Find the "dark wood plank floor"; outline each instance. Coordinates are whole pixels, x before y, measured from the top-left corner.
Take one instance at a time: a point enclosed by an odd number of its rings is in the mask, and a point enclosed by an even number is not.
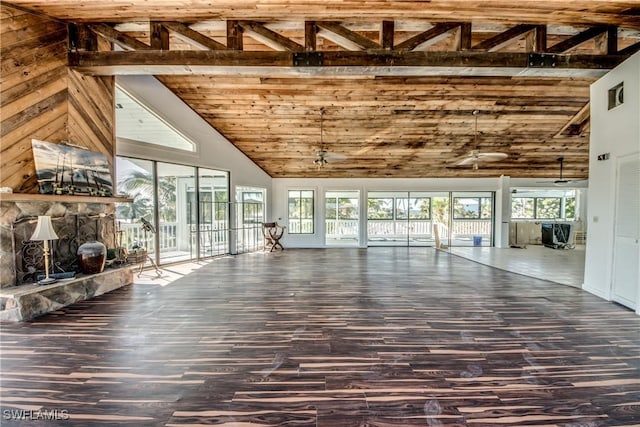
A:
[[[479,426],[535,425],[582,426],[640,426],[640,318],[628,310],[575,289],[501,271],[427,248],[373,248],[369,249],[291,250],[268,254],[251,254],[216,260],[167,286],[133,285],[27,323],[2,325],[2,425],[44,425],[29,421],[9,420],[12,410],[61,410],[71,418],[56,425],[193,426],[197,425],[362,426],[460,425]]]

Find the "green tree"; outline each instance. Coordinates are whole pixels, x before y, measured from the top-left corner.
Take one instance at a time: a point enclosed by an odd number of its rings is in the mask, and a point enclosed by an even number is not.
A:
[[[536,198],[536,218],[545,219],[556,219],[561,217],[561,211],[560,213],[561,203],[561,198]]]
[[[437,223],[441,223],[447,225],[449,221],[449,199],[446,197],[433,197],[432,200],[432,217],[433,221]]]
[[[118,185],[119,192],[127,194],[134,199],[134,203],[138,203],[138,209],[135,213],[137,218],[144,217],[149,220],[152,216],[153,210],[153,175],[145,171],[136,170],[132,172],[121,181]],[[176,200],[176,177],[160,177],[158,180],[158,205],[160,208],[160,220],[168,222],[172,222],[176,220],[176,214],[175,210]],[[128,215],[124,215],[125,218],[131,218],[131,211]]]
[[[575,197],[569,197],[565,198],[565,215],[564,215],[566,219],[575,219],[576,200]]]

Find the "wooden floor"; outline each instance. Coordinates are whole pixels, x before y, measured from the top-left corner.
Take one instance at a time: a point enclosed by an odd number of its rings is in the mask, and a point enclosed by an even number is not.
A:
[[[372,248],[364,249],[291,250],[218,259],[167,286],[134,285],[48,315],[30,323],[2,325],[2,425],[70,425],[193,426],[197,425],[360,426],[464,425],[475,426],[539,425],[580,426],[640,426],[640,318],[630,311],[576,289],[502,271],[428,248]],[[48,424],[15,420],[20,410],[60,411],[71,420]]]

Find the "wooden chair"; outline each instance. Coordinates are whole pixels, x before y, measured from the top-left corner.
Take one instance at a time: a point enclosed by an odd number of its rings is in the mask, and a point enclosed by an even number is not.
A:
[[[285,227],[277,224],[277,222],[272,222],[268,223],[262,223],[262,230],[265,242],[264,250],[269,249],[270,252],[278,248],[284,251],[284,248],[280,242],[279,242],[283,235]]]

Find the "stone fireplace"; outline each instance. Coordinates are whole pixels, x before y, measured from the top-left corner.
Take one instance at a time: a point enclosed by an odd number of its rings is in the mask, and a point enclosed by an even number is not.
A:
[[[114,204],[98,203],[75,203],[51,201],[8,202],[2,201],[0,245],[0,255],[3,259],[0,263],[0,288],[36,282],[38,274],[44,274],[44,261],[42,249],[42,243],[29,240],[35,228],[38,215],[48,215],[52,217],[52,224],[59,239],[51,241],[51,261],[54,273],[79,271],[77,264],[77,248],[86,241],[100,241],[110,248],[115,248],[114,227]]]
[[[128,199],[73,196],[57,196],[33,194],[2,194],[0,200],[0,319],[7,320],[26,320],[75,302],[98,295],[128,284],[132,283],[131,267],[109,268],[95,276],[78,274],[76,278],[61,280],[51,285],[37,286],[38,275],[44,274],[43,243],[30,240],[40,214],[51,216],[53,227],[59,239],[51,241],[51,260],[53,273],[72,272],[79,273],[76,254],[79,246],[88,241],[100,241],[108,248],[116,248],[115,217],[115,202],[126,202]]]

